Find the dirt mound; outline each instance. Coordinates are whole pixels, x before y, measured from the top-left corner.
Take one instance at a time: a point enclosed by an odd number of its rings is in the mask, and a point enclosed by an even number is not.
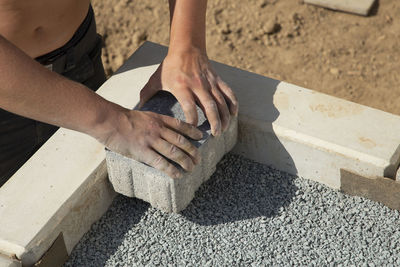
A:
[[[379,1],[369,18],[325,9],[305,4],[301,1],[269,0],[255,0],[241,1],[215,0],[209,2],[207,17],[207,34],[208,54],[211,59],[267,76],[288,82],[400,115],[400,18],[400,2],[396,0]],[[106,45],[103,58],[108,74],[116,70],[123,62],[143,41],[148,40],[167,45],[169,34],[169,17],[167,1],[105,0],[93,0],[99,32],[104,35]]]

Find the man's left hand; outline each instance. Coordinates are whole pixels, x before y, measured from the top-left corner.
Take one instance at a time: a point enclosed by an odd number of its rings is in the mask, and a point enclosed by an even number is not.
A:
[[[229,126],[230,116],[237,116],[238,112],[238,102],[232,90],[214,71],[208,59],[207,55],[195,49],[188,51],[169,54],[151,77],[140,93],[140,107],[158,91],[163,90],[168,91],[174,95],[182,107],[187,122],[196,126],[198,122],[198,117],[196,109],[196,103],[202,109],[210,123],[211,128],[211,132],[214,136],[218,136]]]

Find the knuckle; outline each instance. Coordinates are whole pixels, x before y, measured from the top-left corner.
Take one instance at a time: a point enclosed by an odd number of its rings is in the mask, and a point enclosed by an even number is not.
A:
[[[182,108],[182,109],[186,110],[190,110],[195,106],[195,102],[191,100],[184,100],[184,102],[183,100],[181,104]]]
[[[178,154],[177,153],[178,151],[176,146],[171,144],[169,149],[169,153],[172,155]]]
[[[165,166],[163,157],[159,155],[160,156],[155,157],[152,162],[154,167],[161,169],[164,169]]]
[[[157,143],[158,139],[159,141],[160,135],[158,132],[152,131],[146,131],[145,133],[146,139],[143,141],[145,142],[144,144],[148,146],[152,145],[153,144]]]
[[[216,105],[215,101],[211,100],[209,100],[205,102],[204,105],[206,109],[210,109],[215,110],[217,109],[217,105]]]
[[[139,136],[138,141],[139,146],[145,148],[143,147],[148,147],[152,142],[151,138],[145,137],[140,137]]]
[[[152,131],[159,131],[163,126],[163,124],[158,120],[153,119],[153,120],[150,121],[149,126]]]
[[[179,128],[183,126],[183,124],[181,120],[177,118],[174,118],[174,122],[175,126]]]
[[[185,144],[186,142],[186,140],[182,135],[178,134],[176,138],[177,138],[177,143],[180,144]]]
[[[183,163],[185,162],[187,157],[188,157],[185,153],[181,152],[182,153],[177,153],[177,154],[175,158],[176,162]]]
[[[185,86],[183,85],[187,84],[186,78],[183,76],[178,76],[176,79],[177,84],[181,86]]]
[[[203,80],[202,76],[198,75],[197,75],[193,77],[193,82],[195,86],[201,86],[203,84]]]

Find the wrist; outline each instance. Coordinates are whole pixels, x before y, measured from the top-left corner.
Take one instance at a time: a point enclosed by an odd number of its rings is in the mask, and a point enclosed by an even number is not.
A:
[[[95,118],[93,122],[87,130],[86,133],[90,135],[96,139],[103,144],[107,144],[107,140],[117,131],[118,131],[119,125],[122,119],[129,110],[119,105],[104,99],[104,102],[99,105],[98,106]]]
[[[198,43],[186,42],[181,42],[177,43],[171,42],[168,50],[168,54],[180,54],[178,55],[185,54],[201,54],[207,56],[206,48],[205,44],[203,45],[199,45]]]
[[[194,56],[198,57],[199,56],[208,58],[206,51],[206,50],[193,45],[180,45],[178,46],[170,46],[168,50],[167,58],[181,57],[190,56]]]

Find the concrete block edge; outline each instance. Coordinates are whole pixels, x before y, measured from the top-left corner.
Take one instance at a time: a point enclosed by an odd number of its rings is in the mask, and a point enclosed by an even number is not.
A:
[[[389,161],[364,153],[358,151],[350,148],[327,141],[321,139],[317,137],[301,133],[285,127],[277,125],[272,122],[272,127],[267,126],[263,123],[248,116],[239,116],[239,132],[244,124],[252,126],[256,129],[258,128],[261,132],[274,134],[278,138],[282,138],[286,139],[312,147],[316,149],[324,151],[330,153],[337,153],[345,157],[355,159],[369,163],[380,167],[387,168],[391,166],[398,165],[399,159],[396,157],[394,157]]]

